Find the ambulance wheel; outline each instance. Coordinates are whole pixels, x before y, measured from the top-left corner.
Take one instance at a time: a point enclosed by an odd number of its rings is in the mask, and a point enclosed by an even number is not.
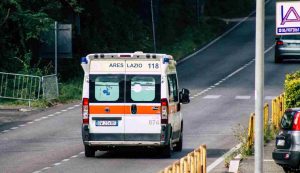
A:
[[[274,59],[275,63],[282,63],[283,61],[281,57],[280,56],[276,56],[276,54]]]
[[[172,149],[177,152],[181,152],[182,151],[183,137],[183,133],[181,132],[180,136],[179,141],[175,143],[175,147]]]
[[[170,141],[169,144],[165,146],[162,148],[161,149],[161,154],[162,158],[170,158],[171,157],[172,149],[172,145]]]
[[[94,148],[87,145],[85,145],[85,156],[88,157],[95,157],[95,152],[96,150]]]

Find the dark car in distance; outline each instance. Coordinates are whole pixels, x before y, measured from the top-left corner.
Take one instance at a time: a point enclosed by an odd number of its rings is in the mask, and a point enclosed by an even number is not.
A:
[[[276,38],[275,52],[275,56],[274,59],[275,63],[280,63],[285,59],[300,59],[300,35],[285,35]]]
[[[272,154],[272,156],[275,162],[283,168],[285,172],[293,171],[300,172],[300,166],[299,168],[300,159],[300,108],[292,108],[286,110],[282,118],[280,123],[281,129],[279,133],[276,137],[276,142],[275,146],[276,146]]]

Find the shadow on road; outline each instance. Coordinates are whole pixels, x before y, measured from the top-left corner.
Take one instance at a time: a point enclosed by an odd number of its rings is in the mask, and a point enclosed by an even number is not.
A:
[[[96,154],[96,158],[115,159],[157,159],[161,158],[162,159],[166,159],[161,157],[160,153],[158,150],[152,149],[138,148],[140,149],[120,149],[112,151],[97,151]],[[228,151],[230,150],[228,149],[208,149],[207,152],[207,158],[217,158],[221,156]],[[186,148],[179,152],[173,152],[171,158],[168,159],[179,159],[185,156],[189,153],[193,151],[195,149]]]

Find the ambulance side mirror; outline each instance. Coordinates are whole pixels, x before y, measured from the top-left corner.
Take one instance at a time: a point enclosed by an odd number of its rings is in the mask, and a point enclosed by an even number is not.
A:
[[[181,103],[186,104],[190,102],[189,94],[189,90],[184,88],[180,91],[179,95],[180,99],[180,101]]]

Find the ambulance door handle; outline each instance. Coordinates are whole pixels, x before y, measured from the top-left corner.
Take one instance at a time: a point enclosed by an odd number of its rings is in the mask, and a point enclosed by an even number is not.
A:
[[[134,103],[131,107],[131,112],[132,114],[136,114],[137,112],[137,107]]]

